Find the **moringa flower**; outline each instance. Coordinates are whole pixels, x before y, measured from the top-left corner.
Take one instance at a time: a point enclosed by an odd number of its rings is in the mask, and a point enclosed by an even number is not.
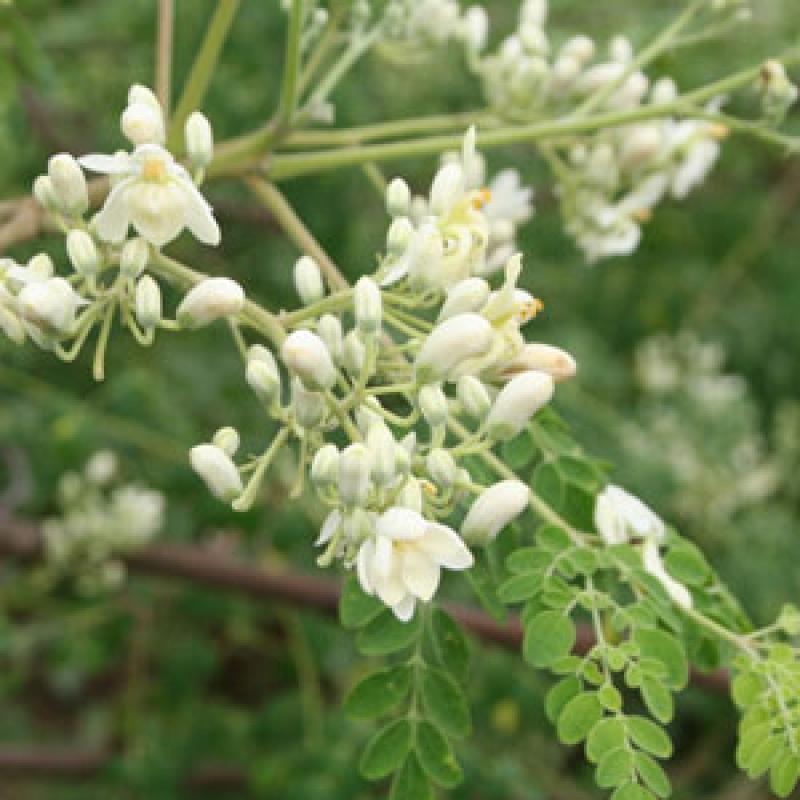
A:
[[[476,545],[487,545],[497,537],[501,530],[523,512],[528,505],[530,494],[528,487],[520,481],[512,479],[498,482],[482,492],[471,507],[462,525],[461,532],[466,542]]]
[[[666,535],[666,529],[662,520],[646,505],[639,499],[618,486],[610,485],[596,498],[594,518],[596,528],[607,545],[624,544],[634,537],[659,542],[663,541]]]

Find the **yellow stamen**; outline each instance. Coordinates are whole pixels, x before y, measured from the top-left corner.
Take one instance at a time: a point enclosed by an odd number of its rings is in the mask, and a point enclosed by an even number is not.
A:
[[[481,188],[476,194],[472,202],[473,206],[476,210],[480,210],[491,201],[491,192],[486,188]]]
[[[142,173],[145,180],[157,182],[161,182],[165,180],[167,176],[167,172],[166,167],[162,159],[154,157],[146,160],[143,166]]]
[[[431,482],[425,479],[421,479],[421,485],[423,490],[428,496],[434,497],[439,493],[435,485]]]
[[[719,141],[723,140],[730,135],[730,128],[722,124],[713,124],[710,128],[710,135],[715,139]]]
[[[633,219],[640,223],[645,223],[649,222],[652,217],[652,210],[645,208],[641,208],[633,213]]]
[[[533,298],[523,303],[518,313],[518,317],[521,323],[526,323],[535,318],[537,314],[544,310],[544,303],[537,298]]]

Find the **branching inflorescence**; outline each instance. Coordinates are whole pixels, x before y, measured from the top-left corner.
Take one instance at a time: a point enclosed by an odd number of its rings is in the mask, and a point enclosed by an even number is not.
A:
[[[543,0],[523,2],[517,31],[487,54],[488,21],[478,6],[462,12],[454,1],[391,2],[376,20],[365,3],[355,3],[343,17],[297,1],[290,3],[290,34],[281,104],[273,124],[242,146],[250,169],[253,143],[272,146],[304,123],[332,119],[329,94],[354,62],[373,46],[390,56],[426,57],[449,40],[462,43],[470,69],[482,79],[490,106],[480,138],[475,127],[435,140],[445,152],[427,193],[416,196],[400,177],[387,184],[384,199],[391,220],[377,268],[347,288],[332,285],[330,267],[305,253],[294,266],[299,309],[274,315],[254,302],[228,277],[208,278],[162,253],[184,229],[205,245],[219,244],[220,229],[198,186],[215,167],[212,128],[199,111],[186,117],[182,162],[167,148],[169,125],[153,92],[133,86],[120,123],[133,151],[80,157],[56,155],[33,193],[64,233],[72,272],[60,278],[47,254],[37,255],[25,266],[6,260],[0,268],[0,325],[12,342],[31,340],[65,360],[73,360],[97,327],[94,373],[101,380],[111,328],[117,315],[138,342],[149,346],[158,330],[188,330],[225,319],[244,362],[244,376],[275,432],[260,455],[238,459],[240,434],[228,425],[191,450],[190,464],[215,496],[241,513],[253,507],[276,455],[296,446],[294,497],[310,486],[327,513],[316,542],[320,567],[340,564],[355,575],[344,588],[342,624],[359,630],[358,645],[367,656],[401,655],[395,664],[356,685],[345,705],[359,719],[398,713],[367,745],[362,772],[373,780],[396,772],[392,798],[430,798],[429,782],[452,788],[462,776],[449,741],[469,733],[469,710],[462,688],[469,654],[461,632],[433,602],[444,571],[464,572],[480,600],[497,615],[504,605],[523,604],[525,659],[560,676],[545,707],[565,744],[584,742],[599,783],[620,800],[640,800],[669,794],[669,780],[654,758],[667,758],[673,748],[661,726],[673,717],[672,693],[687,684],[687,656],[710,668],[736,655],[735,699],[746,711],[739,759],[753,776],[770,769],[775,792],[788,793],[798,777],[797,652],[774,637],[797,632],[797,615],[789,608],[771,628],[756,632],[696,548],[670,528],[639,499],[609,483],[604,467],[581,452],[549,405],[558,383],[576,375],[575,359],[552,343],[527,341],[523,334],[544,303],[519,285],[524,263],[515,243],[518,228],[533,216],[532,193],[514,169],[490,178],[476,144],[521,141],[541,119],[558,119],[560,136],[539,150],[555,174],[567,228],[591,260],[636,249],[643,220],[665,196],[683,197],[708,175],[727,130],[748,125],[721,113],[725,93],[747,83],[760,87],[768,120],[777,122],[797,95],[780,62],[682,96],[668,77],[651,84],[643,71],[658,55],[702,32],[726,29],[748,11],[738,2],[691,2],[672,26],[638,55],[625,37],[613,39],[607,60],[595,60],[595,42],[575,36],[551,53]],[[92,217],[83,169],[108,176],[110,189],[99,213]],[[577,617],[593,625],[597,642],[584,657],[573,654]],[[188,289],[172,319],[163,313],[161,280]],[[315,88],[309,84],[332,41],[348,43]],[[627,710],[624,688],[636,690],[652,719]],[[51,551],[64,551],[64,522],[50,525]],[[359,144],[341,155],[344,164],[359,156]],[[220,148],[230,170],[234,146]],[[160,516],[160,505],[150,497],[151,516]],[[410,139],[408,154],[427,148]],[[336,159],[335,147],[316,159]]]

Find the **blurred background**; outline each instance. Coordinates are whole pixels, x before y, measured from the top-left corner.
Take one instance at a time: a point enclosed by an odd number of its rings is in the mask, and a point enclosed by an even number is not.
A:
[[[659,206],[635,255],[588,266],[564,233],[549,175],[533,149],[522,146],[490,153],[491,166],[515,165],[536,189],[536,215],[522,232],[526,285],[545,301],[546,311],[529,328],[531,337],[566,347],[579,359],[579,377],[558,393],[555,404],[588,452],[614,463],[613,479],[640,495],[702,548],[757,622],[766,624],[785,600],[796,600],[800,576],[797,554],[800,451],[800,341],[796,312],[800,305],[800,164],[756,141],[732,136],[712,177],[686,201]],[[347,632],[318,616],[269,603],[256,603],[177,583],[132,578],[121,593],[91,602],[68,590],[43,592],[25,568],[0,562],[0,745],[125,746],[91,781],[0,781],[1,800],[244,796],[241,785],[227,793],[224,781],[186,789],[186,775],[202,763],[221,760],[245,773],[252,796],[293,800],[383,797],[386,789],[367,785],[357,776],[357,753],[372,728],[347,721],[337,707],[342,693],[365,667]],[[270,439],[229,340],[210,327],[191,336],[162,336],[151,351],[136,347],[127,336],[113,336],[104,383],[94,384],[87,356],[68,366],[44,353],[0,340],[0,486],[14,483],[15,514],[37,520],[54,512],[57,479],[104,447],[118,452],[125,478],[162,489],[169,499],[165,540],[204,542],[269,566],[312,572],[312,540],[320,521],[311,504],[285,501],[292,462],[288,453],[262,508],[236,518],[210,496],[188,468],[186,450],[225,423],[239,428],[248,453]],[[15,14],[0,8],[0,201],[26,192],[52,152],[114,151],[120,144],[117,117],[131,82],[152,83],[154,8],[153,0],[24,0]],[[487,648],[473,666],[469,690],[477,730],[461,749],[467,779],[451,796],[471,800],[593,797],[591,774],[580,753],[557,747],[541,708],[548,681],[510,654]],[[209,273],[231,275],[274,310],[295,304],[290,272],[297,253],[247,193],[234,183],[214,183],[207,192],[224,229],[218,252],[182,238],[174,247],[175,256]],[[204,107],[220,140],[257,126],[270,114],[278,94],[285,20],[275,1],[244,0]],[[346,125],[478,107],[482,96],[455,47],[434,65],[402,66],[370,57],[336,93],[337,124]],[[342,171],[287,183],[284,190],[307,224],[350,278],[372,268],[388,223],[372,187],[360,171]],[[735,717],[727,699],[692,688],[679,702],[671,773],[678,798],[768,798],[768,791],[737,776],[732,765]],[[669,73],[683,86],[696,86],[782,50],[798,32],[796,0],[759,0],[752,23],[726,40],[662,59],[650,74]],[[637,44],[647,41],[682,4],[660,0],[553,0],[552,36],[586,32],[599,41],[623,31]],[[214,2],[177,2],[175,77],[186,75]],[[403,174],[418,191],[426,188],[436,161],[432,158],[388,165],[387,174]],[[65,258],[61,239],[47,238],[4,252],[20,261],[44,248],[58,261]],[[499,36],[514,27],[516,2],[485,0]],[[793,113],[787,128],[800,134],[800,113]]]

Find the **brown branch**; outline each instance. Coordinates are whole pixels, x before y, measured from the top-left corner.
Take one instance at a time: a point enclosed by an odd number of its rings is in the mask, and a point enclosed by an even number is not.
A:
[[[340,589],[337,582],[329,579],[257,568],[200,547],[159,543],[145,548],[126,557],[127,568],[133,573],[148,576],[184,579],[193,583],[233,592],[255,598],[281,601],[297,607],[313,609],[328,615],[336,615]],[[445,603],[444,607],[467,630],[484,641],[518,652],[522,642],[523,632],[519,617],[511,615],[505,624],[500,624],[481,611],[461,604]],[[38,560],[42,555],[41,535],[35,526],[17,521],[5,521],[0,516],[0,554],[24,560]],[[707,673],[692,670],[692,684],[717,693],[727,693],[729,686],[729,674],[723,670]],[[583,655],[595,643],[591,627],[580,626],[575,651]]]

